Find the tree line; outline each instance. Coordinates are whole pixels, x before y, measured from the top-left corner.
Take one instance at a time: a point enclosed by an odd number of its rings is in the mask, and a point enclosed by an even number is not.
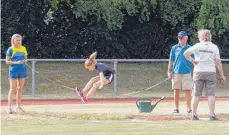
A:
[[[155,58],[168,58],[171,46],[177,43],[177,33],[182,30],[187,31],[189,35],[189,43],[192,45],[197,42],[197,30],[203,28],[211,29],[213,36],[213,42],[219,46],[222,58],[229,58],[229,0],[222,0],[218,1],[214,0],[128,0],[19,0],[2,0],[1,19],[1,30],[2,34],[1,41],[1,58],[5,58],[5,53],[10,44],[10,37],[15,33],[20,33],[23,37],[23,44],[26,46],[29,53],[29,58],[86,58],[91,52],[95,51],[99,52],[98,58],[118,58],[122,59],[133,58],[144,58],[148,59]]]

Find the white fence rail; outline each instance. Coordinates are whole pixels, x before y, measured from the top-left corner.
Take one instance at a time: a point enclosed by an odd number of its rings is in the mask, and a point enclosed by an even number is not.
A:
[[[117,86],[118,86],[117,82],[118,74],[117,70],[118,72],[117,66],[118,68],[118,63],[127,62],[125,63],[142,62],[168,62],[168,59],[97,59],[97,61],[102,62],[113,62],[114,70],[115,68],[116,74],[114,76],[114,96],[116,96],[118,95],[118,91]],[[84,59],[29,59],[30,62],[32,62],[32,90],[32,94],[34,97],[36,90],[35,82],[36,78],[35,76],[36,66],[36,62],[83,62],[86,60]],[[222,62],[229,62],[229,59],[222,59]],[[2,62],[6,60],[5,59],[1,59]]]

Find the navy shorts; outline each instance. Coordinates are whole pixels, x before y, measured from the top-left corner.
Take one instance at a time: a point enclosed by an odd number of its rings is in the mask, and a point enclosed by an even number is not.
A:
[[[114,74],[107,74],[109,75],[105,75],[104,78],[107,80],[109,80],[109,85],[112,81],[113,83]]]
[[[9,79],[14,79],[27,78],[27,72],[25,71],[20,71],[14,72],[16,71],[10,71],[9,74]]]

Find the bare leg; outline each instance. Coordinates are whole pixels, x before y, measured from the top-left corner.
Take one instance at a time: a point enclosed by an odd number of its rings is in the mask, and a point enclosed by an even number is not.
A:
[[[95,83],[94,83],[92,87],[88,93],[86,97],[87,100],[95,93],[97,88],[99,88],[101,82],[99,81]],[[104,86],[110,82],[108,80],[104,80]]]
[[[187,105],[187,111],[190,111],[191,109],[191,90],[185,90],[185,94]]]
[[[180,90],[179,89],[175,89],[174,92],[174,101],[176,109],[179,109],[179,92]]]
[[[199,102],[199,98],[201,97],[197,96],[193,96],[192,99],[192,111],[193,109],[192,115],[197,115],[197,109]]]
[[[23,87],[24,89],[25,78],[20,78],[22,79],[18,79],[18,83],[17,92],[16,103],[17,101],[17,107],[20,107],[21,106],[22,92]]]
[[[12,102],[14,95],[15,90],[16,92],[17,80],[15,79],[9,79],[10,87],[9,93],[8,96],[8,107],[11,108]]]
[[[208,96],[208,101],[210,113],[210,116],[212,116],[216,113],[214,113],[215,107],[215,97],[213,96]]]
[[[82,91],[84,94],[89,90],[91,89],[94,83],[99,81],[100,79],[100,77],[98,76],[91,78]]]

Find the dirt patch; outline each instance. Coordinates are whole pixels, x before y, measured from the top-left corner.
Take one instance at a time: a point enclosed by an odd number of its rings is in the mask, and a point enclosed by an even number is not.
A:
[[[134,119],[140,120],[155,121],[171,120],[186,120],[190,119],[190,116],[182,116],[168,115],[159,115],[151,116],[153,115],[148,116],[136,115],[138,116],[134,116]]]
[[[136,115],[131,118],[133,119],[140,120],[155,121],[160,121],[167,120],[165,121],[176,120],[190,120],[191,118],[191,116],[177,115],[147,115],[149,116],[141,115]],[[220,120],[229,120],[229,114],[220,114],[222,115],[217,115],[217,118]],[[201,116],[197,116],[201,119],[208,119],[208,116],[206,115],[199,115]]]

